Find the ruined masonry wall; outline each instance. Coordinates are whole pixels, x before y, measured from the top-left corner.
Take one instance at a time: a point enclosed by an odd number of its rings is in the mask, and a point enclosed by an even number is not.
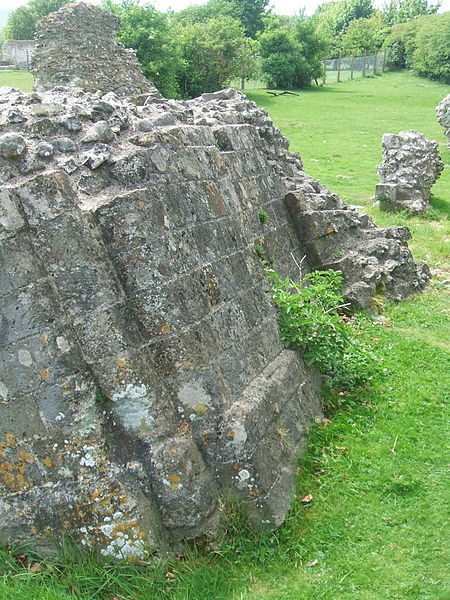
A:
[[[42,22],[36,59],[38,91],[31,94],[0,87],[0,511],[0,543],[29,543],[46,549],[66,531],[83,545],[97,545],[103,554],[117,557],[140,556],[186,537],[196,537],[217,527],[220,498],[238,497],[246,504],[255,527],[275,527],[282,522],[290,505],[298,454],[304,448],[308,428],[321,414],[318,374],[297,353],[283,349],[264,273],[265,264],[294,279],[314,268],[334,268],[344,271],[346,297],[356,306],[371,308],[373,295],[399,299],[422,289],[430,276],[425,264],[415,265],[406,243],[409,233],[404,227],[380,229],[302,171],[300,156],[288,153],[288,143],[268,117],[240,92],[225,90],[184,103],[163,99],[112,41],[117,22],[101,9],[82,4],[68,5]],[[98,35],[98,47],[81,44],[94,30]],[[262,224],[260,210],[269,216]]]
[[[218,494],[238,494],[251,503],[255,521],[269,525],[280,524],[289,505],[295,459],[310,423],[320,412],[317,377],[299,358],[281,347],[274,310],[263,284],[262,267],[253,247],[261,242],[278,267],[294,269],[291,253],[300,261],[303,256],[279,191],[285,189],[279,175],[266,173],[270,154],[256,127],[245,124],[196,124],[218,106],[216,101],[137,108],[111,95],[99,99],[78,91],[71,97],[61,93],[25,95],[12,91],[3,95],[3,117],[13,117],[14,124],[3,121],[2,130],[15,130],[0,137],[1,175],[5,183],[1,196],[2,281],[1,314],[2,319],[0,409],[3,432],[0,469],[2,487],[2,540],[45,540],[45,534],[68,530],[86,544],[98,543],[107,554],[142,553],[145,544],[155,544],[156,537],[196,536],[215,525]],[[242,116],[262,118],[254,106],[238,95]],[[269,224],[262,226],[257,212],[262,208],[270,214]],[[289,445],[277,432],[277,427],[289,430]],[[158,127],[158,120],[173,123]]]
[[[1,51],[1,60],[11,64],[20,69],[26,69],[30,68],[32,57],[37,43],[33,40],[6,40],[3,44]]]
[[[33,56],[32,69],[35,79],[35,90],[50,90],[57,86],[80,87],[89,91],[114,92],[120,96],[133,96],[150,92],[160,97],[159,91],[143,76],[134,52],[115,40],[115,36],[121,24],[118,17],[95,6],[83,3],[72,3],[64,6],[59,10],[44,17],[39,24],[36,31],[36,50]]]
[[[436,108],[437,115],[439,124],[444,128],[448,141],[448,147],[450,150],[450,94],[440,102]]]
[[[381,183],[376,186],[375,198],[380,201],[380,208],[387,210],[406,210],[410,212],[419,214],[425,212],[429,207],[429,200],[431,196],[431,188],[438,178],[444,167],[438,151],[438,141],[428,140],[421,134],[415,131],[403,131],[397,135],[388,133],[383,135],[382,141],[383,153],[382,163],[378,168],[378,173]]]
[[[196,536],[216,526],[219,497],[240,496],[248,505],[255,525],[274,527],[282,522],[290,503],[296,460],[311,422],[321,414],[317,373],[280,344],[275,310],[268,296],[256,245],[275,269],[298,280],[298,264],[305,255],[304,269],[332,266],[344,270],[348,298],[366,307],[382,280],[387,295],[398,298],[421,288],[428,278],[425,267],[416,268],[406,245],[406,229],[380,230],[303,172],[300,158],[287,152],[287,143],[265,114],[238,92],[227,90],[187,102],[149,99],[150,103],[139,107],[112,94],[90,94],[78,89],[28,94],[3,88],[0,97],[1,260],[0,419],[1,541],[48,544],[48,535],[68,531],[85,544],[97,544],[106,555],[141,555],[160,540]],[[260,223],[259,210],[268,212],[268,223]]]

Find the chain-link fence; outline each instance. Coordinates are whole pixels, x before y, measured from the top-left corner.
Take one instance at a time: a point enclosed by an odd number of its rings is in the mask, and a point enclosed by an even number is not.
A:
[[[354,57],[341,57],[333,59],[324,59],[323,63],[324,69],[323,80],[323,84],[339,82],[360,77],[371,76],[384,72],[386,64],[386,52],[376,54]]]

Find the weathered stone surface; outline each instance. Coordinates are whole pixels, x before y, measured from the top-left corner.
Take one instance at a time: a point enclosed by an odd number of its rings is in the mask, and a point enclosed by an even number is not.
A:
[[[277,271],[299,277],[294,258],[307,268],[342,268],[346,278],[346,294],[357,304],[370,307],[371,295],[383,289],[386,296],[398,299],[423,287],[428,274],[415,266],[406,244],[407,229],[380,230],[301,170],[301,160],[286,151],[287,143],[265,114],[239,93],[230,90],[185,102],[163,100],[139,107],[110,93],[102,98],[76,89],[40,93],[41,103],[62,108],[39,114],[26,95],[11,89],[3,94],[2,116],[14,102],[27,118],[17,125],[1,118],[1,132],[24,139],[28,150],[24,157],[1,158],[0,170],[5,180],[1,198],[2,322],[0,352],[3,367],[0,386],[4,453],[0,476],[3,482],[2,541],[33,539],[44,545],[46,532],[66,528],[86,543],[98,543],[106,553],[139,552],[155,539],[198,535],[215,525],[218,496],[238,495],[248,501],[255,524],[279,525],[289,505],[295,459],[311,422],[320,412],[317,375],[293,353],[281,348],[274,310],[267,295],[255,244],[262,245]],[[117,130],[107,144],[86,140],[99,122],[102,131]],[[65,124],[76,113],[81,127],[68,130]],[[168,115],[172,124],[156,125],[158,115]],[[263,225],[258,215],[261,208],[270,215]],[[73,169],[66,166],[69,139]],[[43,119],[52,125],[41,130]]]
[[[131,96],[145,93],[160,96],[156,89],[142,74],[133,50],[127,49],[114,39],[120,25],[120,18],[92,5],[79,2],[66,5],[59,10],[42,19],[37,28],[36,37],[36,47],[33,54],[32,65],[36,90],[49,90],[57,86],[69,86],[82,88],[89,91],[100,90],[104,93],[112,91],[121,96]]]
[[[432,186],[438,178],[444,166],[438,152],[438,142],[428,140],[420,133],[413,131],[405,131],[398,134],[384,134],[382,139],[383,153],[383,163],[377,168],[381,183],[376,186],[375,199],[380,202],[380,207],[386,210],[407,210],[413,213],[424,213],[429,207],[429,201]]]
[[[0,50],[1,61],[12,65],[16,68],[23,69],[29,69],[32,57],[37,43],[33,40],[5,40]]]
[[[7,159],[17,159],[26,152],[26,144],[25,139],[21,136],[15,133],[6,133],[0,136],[0,155]]]
[[[444,128],[446,135],[448,139],[448,147],[450,150],[450,94],[440,102],[436,108],[437,115],[439,124]]]
[[[68,532],[84,544],[97,544],[103,553],[115,556],[140,555],[164,542],[197,536],[216,527],[219,497],[239,497],[246,503],[255,526],[275,527],[283,520],[290,502],[297,455],[304,446],[308,426],[321,414],[318,374],[299,355],[281,347],[276,312],[271,303],[255,246],[263,248],[267,259],[281,274],[299,278],[297,263],[305,270],[334,267],[344,271],[347,296],[357,305],[370,307],[373,294],[399,299],[422,288],[429,277],[425,266],[416,267],[407,247],[408,232],[405,228],[380,229],[303,172],[300,157],[287,152],[288,143],[264,112],[238,92],[228,89],[183,103],[147,95],[131,101],[114,94],[63,88],[27,95],[8,87],[0,90],[0,135],[23,141],[27,150],[0,155],[0,426],[0,541],[49,546],[48,536]],[[13,123],[7,117],[13,107],[24,119]],[[70,23],[78,8],[70,5],[65,14]],[[258,215],[263,209],[270,218],[263,224]]]

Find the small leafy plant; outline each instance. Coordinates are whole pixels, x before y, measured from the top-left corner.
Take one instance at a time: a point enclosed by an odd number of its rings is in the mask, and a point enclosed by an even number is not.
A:
[[[273,270],[267,269],[266,274],[271,284],[273,299],[279,310],[280,337],[287,347],[303,351],[307,364],[316,365],[323,375],[325,386],[335,391],[350,390],[367,384],[380,369],[380,361],[366,341],[365,329],[366,324],[363,318],[350,317],[342,311],[349,305],[344,302],[342,294],[343,277],[341,272],[332,270],[322,271],[315,271],[306,275],[300,283],[295,283],[290,278],[283,279]]]
[[[254,249],[262,265],[267,266],[271,264],[272,262],[270,258],[268,258],[266,251],[263,245],[258,243],[259,244],[255,244]]]
[[[262,224],[266,224],[267,223],[269,219],[269,215],[268,214],[265,210],[261,209],[259,212],[259,219]]]

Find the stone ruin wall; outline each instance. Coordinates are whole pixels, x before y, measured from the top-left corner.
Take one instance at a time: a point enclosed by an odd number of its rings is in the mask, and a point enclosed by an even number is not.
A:
[[[6,40],[3,44],[1,51],[1,61],[10,64],[19,69],[29,69],[36,46],[36,42],[33,40]]]
[[[70,3],[43,18],[37,27],[36,36],[37,49],[33,57],[32,69],[35,79],[35,89],[50,90],[57,86],[80,87],[88,91],[114,92],[120,96],[128,96],[151,92],[160,98],[159,92],[142,74],[134,50],[126,48],[114,38],[120,27],[120,18],[106,11],[100,11],[93,5],[82,3]]]
[[[448,141],[448,147],[450,151],[450,94],[440,102],[436,108],[436,111],[439,124],[444,128]]]
[[[392,211],[405,210],[417,215],[426,212],[430,206],[431,189],[443,170],[444,166],[438,151],[439,142],[432,140],[428,140],[421,134],[415,131],[403,131],[396,135],[389,133],[384,134],[382,140],[383,154],[382,163],[378,168],[378,173],[381,183],[376,186],[375,199],[379,201],[381,209]]]
[[[281,347],[276,318],[255,248],[261,246],[268,261],[282,274],[298,280],[301,259],[304,270],[333,267],[344,270],[347,297],[360,306],[370,306],[372,295],[383,289],[387,297],[398,299],[423,288],[429,276],[425,265],[415,265],[407,246],[406,228],[380,229],[303,172],[300,158],[288,152],[288,144],[266,114],[239,92],[227,90],[185,102],[166,100],[151,92],[142,107],[116,94],[63,89],[25,94],[6,88],[0,94],[0,296],[0,486],[1,543],[30,542],[48,548],[50,536],[68,532],[83,544],[98,546],[104,554],[116,556],[139,555],[173,540],[197,536],[217,526],[219,497],[239,497],[246,503],[255,526],[273,527],[281,523],[290,504],[297,454],[304,447],[308,426],[321,415],[318,374],[296,353]],[[261,224],[259,210],[267,212],[269,220]]]

